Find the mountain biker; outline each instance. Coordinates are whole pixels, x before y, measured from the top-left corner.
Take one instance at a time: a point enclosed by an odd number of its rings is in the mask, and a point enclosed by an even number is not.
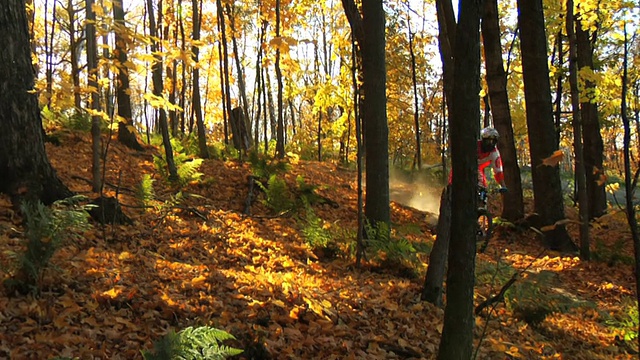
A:
[[[500,185],[500,192],[503,193],[507,192],[507,188],[504,180],[504,176],[501,158],[497,145],[499,134],[495,128],[489,127],[484,127],[480,133],[480,139],[477,146],[478,150],[478,186],[485,188],[487,187],[487,179],[484,171],[487,167],[491,166],[494,176],[495,181]]]
[[[477,143],[478,171],[478,187],[487,189],[487,181],[485,173],[485,169],[491,165],[493,172],[495,181],[500,185],[500,194],[508,191],[504,179],[501,157],[497,145],[499,134],[497,130],[491,127],[484,127],[480,133],[480,139]],[[452,172],[449,173],[449,184],[451,184],[452,178]]]

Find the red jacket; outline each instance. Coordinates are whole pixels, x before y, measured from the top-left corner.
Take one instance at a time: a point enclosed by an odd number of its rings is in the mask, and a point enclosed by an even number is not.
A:
[[[500,152],[496,146],[495,148],[489,152],[482,152],[481,143],[480,139],[477,143],[478,171],[478,186],[487,187],[487,179],[485,173],[485,169],[490,166],[492,168],[495,180],[501,185],[504,180],[504,176]],[[452,172],[449,173],[449,185],[452,181]]]

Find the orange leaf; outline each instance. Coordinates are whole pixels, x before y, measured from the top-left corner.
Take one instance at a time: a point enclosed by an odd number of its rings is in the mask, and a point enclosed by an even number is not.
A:
[[[542,160],[542,164],[540,165],[553,166],[557,166],[562,160],[564,156],[564,152],[561,150],[556,150],[551,156]]]

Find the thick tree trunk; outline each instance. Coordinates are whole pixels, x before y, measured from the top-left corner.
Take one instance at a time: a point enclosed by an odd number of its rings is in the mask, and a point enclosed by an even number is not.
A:
[[[521,31],[521,46],[527,121],[531,159],[535,210],[540,216],[542,224],[548,229],[545,233],[545,238],[549,247],[556,250],[569,251],[574,251],[578,249],[570,239],[565,226],[555,223],[565,218],[564,211],[564,205],[559,170],[558,166],[547,166],[543,164],[542,160],[553,155],[558,149],[553,120],[547,52],[547,44],[542,4],[542,0],[518,0],[518,20]]]
[[[489,98],[495,127],[500,134],[499,147],[504,167],[506,185],[510,191],[503,196],[503,206],[502,217],[512,222],[524,218],[524,205],[520,171],[517,161],[517,153],[515,145],[507,91],[506,87],[507,79],[503,64],[498,13],[497,0],[485,0],[482,23],[482,33],[485,57],[486,73],[486,80],[489,91]]]
[[[600,131],[600,123],[598,117],[598,107],[597,103],[589,101],[582,101],[581,108],[583,130],[584,154],[584,161],[586,176],[586,184],[589,206],[589,219],[601,216],[605,213],[607,208],[606,195],[603,177],[603,159],[604,149],[603,140]],[[576,24],[577,55],[578,69],[588,68],[594,70],[593,53],[589,30],[582,28],[580,20]],[[593,81],[585,80],[582,91],[590,94],[595,91],[596,85]],[[590,100],[591,96],[587,95]]]
[[[443,286],[449,247],[451,226],[451,187],[448,186],[443,189],[440,202],[440,206],[438,222],[436,231],[437,236],[429,257],[429,261],[424,284],[421,295],[421,299],[432,303],[437,306],[443,306]]]
[[[139,151],[143,150],[132,128],[133,127],[132,114],[129,84],[129,78],[127,65],[128,57],[128,34],[124,19],[123,0],[113,2],[113,11],[114,21],[117,26],[114,34],[115,42],[115,54],[118,60],[118,69],[116,87],[116,97],[119,120],[118,125],[118,141],[128,147]]]
[[[461,0],[459,21],[456,33],[454,60],[455,71],[451,115],[452,192],[451,235],[449,247],[446,296],[447,303],[445,309],[443,332],[438,353],[438,360],[453,359],[472,359],[474,318],[473,310],[475,273],[477,198],[476,188],[478,171],[477,148],[477,135],[479,131],[480,105],[479,101],[480,85],[480,2],[475,0]]]
[[[0,42],[5,45],[0,53],[0,172],[0,192],[11,195],[16,202],[24,198],[32,200],[40,200],[46,204],[71,196],[72,192],[60,181],[50,164],[45,150],[42,125],[38,103],[37,94],[34,90],[34,70],[32,64],[30,43],[24,1],[18,0],[6,0],[0,13]]]
[[[363,2],[363,26],[366,36],[361,46],[364,100],[363,115],[365,146],[366,194],[365,216],[373,225],[379,222],[390,223],[390,214],[388,132],[386,105],[385,29],[385,16],[382,0],[375,1],[371,0]]]

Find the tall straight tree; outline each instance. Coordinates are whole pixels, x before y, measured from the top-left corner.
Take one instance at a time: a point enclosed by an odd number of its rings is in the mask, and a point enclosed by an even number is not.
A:
[[[577,55],[573,7],[574,7],[573,0],[567,0],[566,3],[567,12],[566,23],[567,36],[569,41],[569,80],[571,92],[572,118],[572,124],[574,139],[575,169],[576,186],[578,191],[579,207],[580,233],[580,250],[581,258],[585,260],[590,260],[589,231],[589,202],[587,196],[585,167],[584,160],[582,138],[582,123],[580,107],[580,100],[578,84]]]
[[[100,164],[101,154],[101,119],[98,113],[100,107],[97,76],[98,78],[97,46],[95,24],[96,16],[93,8],[94,4],[94,0],[86,0],[86,42],[87,64],[87,74],[88,86],[90,93],[90,102],[88,108],[93,111],[91,124],[92,146],[92,191],[98,192],[102,189],[101,168]]]
[[[162,76],[163,62],[160,53],[158,34],[152,0],[147,0],[147,7],[149,22],[150,35],[152,39],[151,44],[151,50],[154,55],[154,59],[152,69],[153,95],[159,98],[163,98],[163,80]],[[177,180],[178,176],[177,169],[175,164],[168,126],[167,116],[164,108],[160,107],[157,111],[159,112],[159,126],[162,136],[169,176],[169,180]],[[158,2],[158,14],[162,14],[162,2]],[[158,19],[158,23],[162,23],[162,19]]]
[[[192,57],[194,62],[193,77],[192,102],[193,100],[192,110],[195,115],[198,138],[198,142],[200,157],[204,159],[209,158],[209,153],[206,141],[206,131],[204,125],[201,102],[199,75],[199,49],[198,42],[200,41],[201,19],[202,0],[192,0],[193,14],[193,34]]]
[[[362,2],[362,17],[353,0],[342,0],[347,18],[359,44],[362,64],[362,86],[364,98],[362,109],[364,136],[366,179],[365,217],[374,226],[381,222],[389,224],[390,220],[389,169],[388,138],[389,134],[386,109],[385,27],[385,16],[382,0],[371,0]]]
[[[507,76],[503,65],[497,0],[485,0],[481,25],[482,36],[484,48],[486,73],[486,80],[489,92],[489,99],[493,116],[494,125],[500,134],[499,147],[504,167],[506,185],[510,191],[503,196],[502,217],[512,222],[524,218],[524,205],[520,172],[517,162],[517,154],[515,145],[507,91]]]
[[[480,0],[459,0],[459,20],[457,28],[454,51],[454,64],[453,93],[451,119],[452,186],[451,228],[450,249],[456,249],[449,252],[447,278],[447,302],[445,310],[443,331],[437,358],[442,360],[449,359],[472,359],[474,322],[473,311],[475,271],[476,235],[477,201],[476,188],[478,172],[477,157],[477,135],[479,131],[480,105],[479,101],[480,85]]]
[[[276,146],[276,157],[282,159],[285,154],[284,141],[283,94],[283,85],[281,68],[280,64],[281,56],[280,47],[276,46],[275,62],[275,66],[277,85],[277,105]],[[276,39],[279,39],[281,34],[281,0],[276,0],[276,5],[275,9],[276,13]]]
[[[143,150],[133,130],[133,120],[130,95],[129,81],[128,44],[130,41],[128,34],[128,30],[125,23],[125,17],[123,5],[124,0],[113,1],[113,12],[115,27],[114,35],[115,43],[115,47],[114,54],[118,61],[117,66],[116,97],[117,103],[118,125],[118,141],[129,148],[137,150]]]
[[[219,52],[221,64],[221,73],[223,104],[223,123],[225,144],[228,144],[228,133],[229,135],[228,127],[231,114],[231,100],[229,78],[228,49],[226,37],[226,28],[224,10],[221,0],[216,0],[218,26],[220,39],[219,40]]]
[[[604,146],[600,128],[598,105],[592,98],[596,90],[596,84],[592,79],[584,79],[581,99],[586,99],[581,102],[581,114],[583,128],[584,160],[590,219],[603,215],[607,208],[606,194],[602,176],[604,171],[603,166]],[[594,57],[593,44],[596,38],[597,31],[591,31],[580,21],[576,21],[577,64],[579,70],[586,69],[594,70]],[[580,20],[581,16],[578,12],[575,19]]]
[[[0,54],[0,174],[0,192],[9,194],[16,203],[23,199],[40,200],[46,204],[71,196],[72,192],[67,188],[57,176],[49,161],[45,150],[42,124],[36,91],[34,91],[35,77],[32,59],[26,10],[24,0],[5,0],[0,11],[0,43],[5,44]]]
[[[552,156],[559,149],[556,139],[550,88],[549,70],[547,55],[547,43],[543,11],[542,0],[517,0],[518,21],[521,32],[521,48],[526,112],[531,160],[535,212],[540,215],[540,226],[546,229],[544,233],[547,244],[552,249],[564,251],[574,251],[578,249],[571,240],[564,225],[556,222],[564,219],[564,205],[559,170],[558,166],[548,166],[543,163],[544,159]]]

